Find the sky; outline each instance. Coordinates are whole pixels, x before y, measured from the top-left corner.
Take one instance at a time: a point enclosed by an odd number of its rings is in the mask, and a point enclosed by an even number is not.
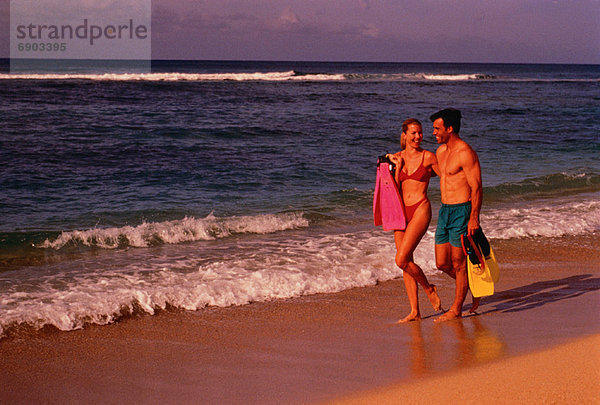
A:
[[[344,61],[419,62],[545,63],[600,63],[600,0],[294,0],[152,0],[152,58],[157,59],[225,60]],[[8,0],[0,0],[0,25],[8,31]],[[0,37],[0,56],[8,57],[8,34]],[[103,3],[99,0],[80,0],[87,3]]]

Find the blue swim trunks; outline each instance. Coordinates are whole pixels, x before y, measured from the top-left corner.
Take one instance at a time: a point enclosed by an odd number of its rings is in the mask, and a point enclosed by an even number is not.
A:
[[[450,242],[451,245],[457,247],[461,247],[461,235],[466,234],[471,211],[471,202],[456,204],[442,204],[439,211],[438,221],[435,236],[435,244],[444,244]]]

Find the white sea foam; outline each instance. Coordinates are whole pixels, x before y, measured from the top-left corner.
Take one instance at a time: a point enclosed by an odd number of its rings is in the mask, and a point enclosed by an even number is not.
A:
[[[146,81],[150,82],[205,81],[342,81],[346,80],[355,81],[399,81],[412,82],[441,81],[475,81],[488,80],[510,82],[583,82],[598,83],[600,79],[594,78],[553,78],[496,76],[483,73],[462,73],[450,74],[421,72],[407,73],[299,73],[293,70],[288,71],[268,72],[232,72],[210,73],[190,73],[174,72],[152,73],[26,73],[0,74],[0,80],[82,80],[105,81]]]
[[[342,291],[350,288],[370,285],[401,276],[401,270],[394,264],[395,248],[392,234],[378,229],[339,234],[313,234],[302,231],[276,233],[275,229],[306,226],[304,218],[292,215],[286,219],[276,216],[225,218],[226,226],[217,227],[218,231],[212,235],[206,230],[219,221],[215,218],[189,219],[155,224],[151,236],[160,233],[157,229],[166,228],[165,244],[159,249],[135,249],[108,251],[46,265],[42,274],[37,267],[2,273],[0,279],[0,337],[8,329],[20,324],[27,324],[37,328],[50,324],[61,330],[79,329],[87,323],[108,324],[127,314],[138,312],[153,314],[158,310],[170,307],[193,310],[209,306],[243,305],[252,302],[294,297],[310,294]],[[484,230],[491,239],[576,235],[600,230],[600,204],[597,193],[555,200],[538,200],[513,208],[484,207],[481,217]],[[431,225],[415,252],[415,260],[428,276],[435,278],[439,273],[435,268],[433,241],[435,224]],[[222,238],[218,244],[177,243],[182,240],[201,240],[235,232],[260,232],[265,234],[259,238]],[[143,226],[131,232],[147,245]],[[188,229],[198,225],[203,232],[193,232]],[[64,238],[70,242],[77,238],[73,233]]]
[[[218,218],[211,214],[204,218],[186,217],[180,220],[167,221],[158,223],[146,222],[136,226],[127,226],[116,228],[96,228],[63,232],[54,240],[47,239],[38,247],[60,249],[69,244],[99,247],[100,248],[113,249],[121,246],[146,247],[156,244],[174,244],[202,240],[210,240],[227,237],[239,233],[250,233],[263,234],[298,228],[307,227],[308,222],[301,213],[285,213],[283,214],[266,214],[262,215]]]
[[[78,74],[0,74],[0,79],[41,80],[84,80],[107,81],[229,81],[340,81],[344,80],[365,81],[460,81],[493,79],[493,76],[482,74],[434,74],[420,73],[386,74],[343,74],[339,73],[299,74],[293,70],[280,72],[216,73],[179,73],[175,72],[163,73],[128,73]]]
[[[438,81],[461,81],[478,80],[493,79],[494,77],[489,75],[479,74],[417,74],[414,78],[419,78],[427,80]]]
[[[0,74],[0,79],[43,80],[85,80],[108,81],[330,81],[345,80],[344,74],[312,74],[300,75],[292,71],[274,72],[222,73],[116,73],[94,74]]]
[[[554,200],[537,202],[526,206],[482,212],[481,219],[485,234],[491,238],[505,239],[527,237],[558,237],[568,235],[579,235],[596,231],[600,231],[600,203],[597,199],[583,199],[576,201],[570,200]]]
[[[71,330],[80,328],[87,323],[108,324],[126,314],[137,311],[152,314],[157,310],[169,306],[193,311],[206,306],[230,306],[317,293],[336,292],[355,287],[370,285],[400,276],[401,272],[394,262],[395,249],[392,234],[374,230],[355,233],[284,238],[285,234],[273,235],[266,239],[238,241],[223,249],[213,253],[199,249],[195,244],[174,245],[161,249],[159,256],[147,249],[125,251],[107,252],[100,258],[82,258],[72,262],[53,265],[48,276],[41,276],[34,270],[29,274],[22,272],[16,277],[5,273],[6,278],[0,281],[3,291],[0,295],[0,336],[6,329],[24,323],[39,328],[45,325],[52,325],[61,330]],[[434,271],[431,267],[433,259],[431,232],[416,253],[417,261],[429,275]],[[19,283],[7,287],[5,282],[19,278]],[[27,292],[23,291],[22,285],[27,285]]]

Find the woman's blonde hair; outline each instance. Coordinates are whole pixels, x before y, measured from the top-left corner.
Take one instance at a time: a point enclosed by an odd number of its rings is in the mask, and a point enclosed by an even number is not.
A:
[[[400,145],[402,150],[406,149],[406,144],[405,133],[407,132],[409,125],[418,125],[422,130],[422,125],[420,121],[414,118],[410,118],[405,120],[402,124],[402,130],[400,138]]]

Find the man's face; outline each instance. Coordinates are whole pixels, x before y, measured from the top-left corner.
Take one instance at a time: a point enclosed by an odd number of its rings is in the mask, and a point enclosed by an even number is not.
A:
[[[436,138],[438,144],[443,144],[447,143],[450,137],[450,133],[449,129],[444,126],[444,122],[442,118],[437,118],[433,123],[433,134]]]

